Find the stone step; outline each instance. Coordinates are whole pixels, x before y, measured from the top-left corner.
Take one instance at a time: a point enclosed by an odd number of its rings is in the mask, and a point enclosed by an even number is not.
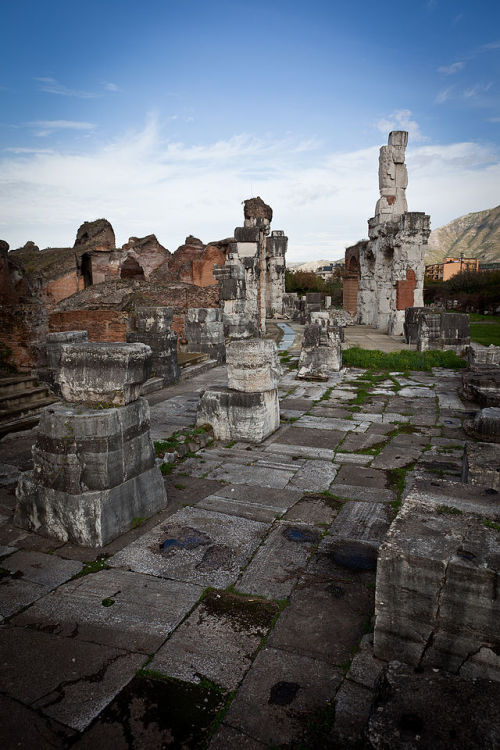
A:
[[[154,377],[147,380],[143,385],[141,389],[141,395],[143,396],[160,390],[165,387],[164,379],[160,377]]]
[[[41,410],[58,400],[53,396],[48,396],[35,403],[28,406],[18,406],[9,410],[0,411],[0,437],[2,437],[10,432],[14,432],[30,428],[34,426],[38,423]]]
[[[16,394],[33,388],[38,385],[37,377],[33,375],[23,376],[18,376],[0,379],[0,399],[11,394]]]
[[[202,352],[178,352],[178,363],[181,370],[188,367],[204,362],[210,359],[209,354]]]
[[[0,415],[4,412],[9,412],[17,407],[30,408],[37,405],[42,400],[50,396],[49,390],[45,385],[32,388],[4,395],[0,394]]]
[[[207,358],[189,366],[181,366],[180,382],[193,378],[208,371],[218,366],[218,361],[208,358],[208,355],[203,355]]]

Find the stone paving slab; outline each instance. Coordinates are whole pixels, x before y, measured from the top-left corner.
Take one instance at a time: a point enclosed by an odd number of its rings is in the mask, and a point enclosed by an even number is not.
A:
[[[278,522],[258,550],[246,569],[236,583],[236,588],[242,592],[266,597],[272,599],[282,599],[288,597],[302,572],[315,546],[320,540],[321,535],[319,531],[309,526],[284,522]]]
[[[3,719],[0,723],[0,746],[6,750],[16,747],[21,749],[28,748],[36,748],[36,750],[65,750],[76,733],[64,725],[46,717],[40,716],[38,712],[5,695],[0,695],[0,715]]]
[[[426,435],[406,434],[399,434],[373,459],[372,468],[390,469],[403,467],[417,460],[421,455],[425,446],[429,443],[429,439]]]
[[[227,462],[208,473],[207,478],[219,480],[234,484],[246,484],[283,489],[292,477],[296,470],[273,469],[271,470],[265,466],[247,466],[231,462]]]
[[[280,612],[277,604],[241,597],[225,592],[211,591],[154,656],[149,668],[169,676],[189,682],[199,683],[204,678],[228,690],[235,690],[251,665],[253,656],[263,637],[267,635],[274,618]]]
[[[334,460],[338,464],[352,464],[365,465],[369,464],[374,460],[372,455],[352,453],[344,453],[341,451],[336,451]]]
[[[90,641],[131,651],[150,653],[158,648],[200,598],[204,588],[199,586],[120,570],[103,570],[65,584],[46,596],[14,619],[14,624],[31,627],[81,640]]]
[[[310,415],[314,416],[318,416],[332,418],[336,418],[345,419],[351,415],[350,409],[331,405],[327,402],[320,405],[315,406],[309,411]]]
[[[341,467],[335,479],[335,484],[354,485],[360,486],[364,488],[378,488],[382,489],[387,488],[388,484],[387,475],[385,471],[375,469],[371,467],[363,467],[350,464]]]
[[[201,478],[205,478],[205,475],[217,469],[222,463],[222,459],[218,456],[211,456],[207,451],[203,451],[195,458],[188,458],[178,463],[175,467],[173,471],[174,474],[185,474],[192,477]]]
[[[430,399],[434,399],[436,395],[433,388],[429,388],[422,385],[417,385],[413,386],[408,386],[401,388],[398,393],[400,397],[407,398]]]
[[[351,500],[356,500],[362,502],[382,502],[389,503],[395,501],[396,497],[395,493],[388,489],[383,489],[367,486],[340,484],[335,483],[331,485],[330,490],[334,495]]]
[[[297,421],[296,425],[302,427],[306,427],[310,429],[331,430],[344,432],[348,432],[354,429],[358,425],[361,420],[347,420],[327,418],[317,417],[305,415]],[[367,429],[368,425],[364,428]]]
[[[0,617],[3,618],[9,617],[16,612],[35,601],[46,594],[49,590],[46,586],[23,580],[8,578],[3,578],[0,582]]]
[[[312,492],[328,490],[337,473],[338,467],[334,465],[331,461],[317,460],[311,459],[303,464],[294,475],[287,486],[291,488],[296,488]]]
[[[366,433],[349,433],[343,442],[341,448],[343,452],[350,452],[363,451],[386,442],[389,439],[384,435],[371,433],[367,431]]]
[[[327,496],[316,494],[304,495],[301,500],[291,507],[284,515],[282,520],[291,523],[301,523],[324,528],[330,526],[340,509],[340,505]]]
[[[241,570],[260,542],[261,538],[268,528],[267,524],[197,508],[189,507],[172,515],[167,522],[159,525],[108,560],[109,566],[129,568],[137,572],[208,586],[224,588],[233,583]]]
[[[289,606],[285,608],[268,640],[268,646],[315,658],[339,666],[348,661],[353,650],[358,644],[363,634],[363,628],[367,619],[371,617],[374,607],[374,590],[359,582],[354,582],[348,571],[343,575],[333,576],[329,579],[315,578],[306,576],[300,580],[292,595]]]
[[[391,510],[385,503],[347,501],[336,518],[327,534],[320,543],[319,550],[331,553],[335,561],[342,565],[371,569],[375,567],[378,549],[385,537],[393,517]]]
[[[197,503],[197,507],[207,510],[240,517],[270,524],[277,517],[281,515],[281,511],[271,506],[266,505],[261,502],[250,502],[234,498],[224,497],[217,495],[210,495]]]
[[[268,745],[264,744],[233,728],[223,723],[218,729],[209,746],[209,750],[235,750],[236,747],[240,750],[264,750]]]
[[[266,451],[271,453],[276,452],[292,456],[321,459],[326,460],[333,460],[335,453],[335,451],[331,449],[301,445],[287,444],[277,442],[275,443],[270,443],[265,449]]]
[[[278,431],[268,443],[266,449],[271,445],[277,444],[284,445],[294,445],[299,446],[333,450],[344,436],[344,432],[337,430],[321,429],[321,421],[318,427],[312,430],[308,427],[292,426],[285,430]],[[356,425],[351,422],[351,429]]]
[[[3,561],[2,566],[15,576],[26,581],[42,585],[49,589],[55,588],[66,581],[81,570],[82,563],[72,560],[65,560],[53,555],[48,555],[40,552],[24,550],[20,550]]]
[[[225,723],[268,746],[288,746],[302,735],[313,711],[325,707],[328,701],[332,701],[341,681],[340,672],[325,662],[315,659],[270,648],[265,648],[258,654],[253,667],[244,680],[225,717]]]
[[[0,677],[0,691],[39,710],[44,714],[81,732],[102,710],[127,683],[144,662],[144,655],[128,653],[118,649],[19,628],[7,627],[2,629],[2,636],[0,640],[0,662],[2,666]],[[33,670],[35,653],[37,668]]]

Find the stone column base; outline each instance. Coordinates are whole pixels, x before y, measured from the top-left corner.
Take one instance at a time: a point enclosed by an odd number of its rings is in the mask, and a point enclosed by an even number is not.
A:
[[[277,390],[247,393],[222,388],[205,391],[200,400],[197,413],[197,426],[210,425],[214,432],[214,437],[219,440],[241,441],[260,443],[271,434],[278,429],[280,422],[279,403]]]
[[[118,536],[132,528],[134,519],[141,519],[149,517],[168,505],[162,474],[156,466],[110,489],[70,494],[66,492],[45,487],[34,481],[33,472],[26,472],[20,478],[16,493],[18,500],[14,521],[16,525],[34,532],[84,546],[99,547],[106,545]]]

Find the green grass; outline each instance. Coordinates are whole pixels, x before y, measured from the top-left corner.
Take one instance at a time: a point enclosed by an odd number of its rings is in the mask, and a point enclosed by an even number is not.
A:
[[[494,322],[496,323],[500,323],[500,316],[488,315],[473,313],[469,314],[470,322],[486,322],[490,323]]]
[[[488,520],[484,520],[483,523],[485,527],[493,529],[497,531],[500,531],[500,524],[493,521]]]
[[[376,371],[403,371],[416,370],[429,371],[435,367],[442,367],[452,369],[458,369],[466,367],[466,362],[451,351],[435,351],[419,352],[408,350],[404,350],[397,352],[386,353],[379,350],[366,350],[359,347],[353,347],[343,351],[343,365],[347,367],[353,367]]]
[[[94,561],[88,561],[84,562],[82,569],[78,573],[73,576],[71,580],[73,580],[91,574],[96,573],[104,569],[109,569],[109,567],[106,563],[107,558],[111,555],[103,554],[98,556]]]
[[[462,511],[457,508],[451,506],[445,505],[439,505],[436,510],[436,512],[440,515],[444,514],[451,515],[462,515]]]
[[[470,324],[471,340],[477,343],[488,346],[492,344],[500,347],[500,322],[476,322]],[[500,317],[495,319],[496,321],[500,321]]]

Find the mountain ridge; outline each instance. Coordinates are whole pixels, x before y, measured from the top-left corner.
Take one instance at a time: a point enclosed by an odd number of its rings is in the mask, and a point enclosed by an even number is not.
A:
[[[446,255],[459,257],[463,251],[465,257],[474,257],[485,263],[500,261],[500,205],[496,207],[463,215],[432,231],[429,238],[428,250],[425,257],[425,264],[440,263]]]

